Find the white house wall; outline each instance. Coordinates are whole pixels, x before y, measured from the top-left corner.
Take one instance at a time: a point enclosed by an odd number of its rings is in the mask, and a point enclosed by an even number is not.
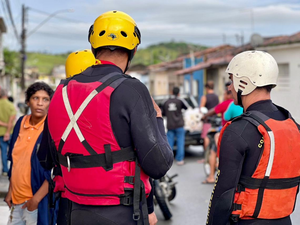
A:
[[[280,74],[278,80],[278,84],[276,88],[272,90],[271,94],[273,102],[289,110],[295,119],[299,124],[300,120],[300,85],[300,44],[293,44],[289,45],[285,45],[277,46],[272,47],[260,48],[260,50],[264,50],[270,53],[274,57],[277,62],[279,66]]]

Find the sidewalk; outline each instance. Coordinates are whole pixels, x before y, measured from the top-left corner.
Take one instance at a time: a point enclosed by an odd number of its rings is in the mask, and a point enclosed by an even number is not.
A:
[[[5,198],[6,194],[8,190],[9,184],[8,178],[9,177],[5,176],[0,175],[0,201]]]
[[[1,174],[2,168],[2,161],[0,156],[0,201],[1,203],[2,201],[5,197],[8,190],[9,184],[8,176],[3,176],[1,175],[2,173]],[[10,161],[8,164],[9,167],[10,163]]]

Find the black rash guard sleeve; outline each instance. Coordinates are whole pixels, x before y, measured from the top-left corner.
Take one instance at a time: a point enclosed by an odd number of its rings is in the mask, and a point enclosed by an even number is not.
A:
[[[233,130],[231,130],[229,126],[224,132],[220,147],[221,147],[219,159],[219,169],[216,184],[212,193],[212,198],[209,209],[208,213],[207,224],[212,225],[225,225],[228,223],[229,219],[232,209],[232,205],[234,197],[235,189],[238,183],[242,169],[243,162],[245,154],[245,149],[248,149],[247,143],[245,141],[240,135]]]
[[[136,104],[130,115],[130,128],[133,141],[136,148],[139,164],[140,162],[141,167],[146,174],[155,179],[158,179],[165,175],[172,165],[173,161],[173,153],[168,143],[164,129],[163,120],[162,118],[157,118],[150,95],[141,95]]]

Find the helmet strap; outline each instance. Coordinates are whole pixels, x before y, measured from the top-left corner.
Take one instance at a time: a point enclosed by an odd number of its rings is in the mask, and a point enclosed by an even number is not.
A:
[[[134,50],[129,50],[128,53],[128,61],[126,67],[124,71],[125,74],[128,69],[130,63],[135,54],[136,50],[136,48],[132,49]]]
[[[242,100],[242,96],[241,98],[242,94],[242,90],[238,89],[237,95],[238,101],[238,106],[239,104],[242,108],[243,107]]]

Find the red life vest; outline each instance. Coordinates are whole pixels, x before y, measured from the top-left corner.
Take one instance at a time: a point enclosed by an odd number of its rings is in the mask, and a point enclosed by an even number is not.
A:
[[[140,192],[144,192],[144,196],[149,194],[151,190],[151,186],[149,182],[149,178],[140,168],[137,162],[134,147],[121,148],[116,141],[111,125],[110,116],[110,104],[111,96],[114,91],[126,78],[119,73],[111,73],[100,79],[99,81],[90,83],[80,83],[73,79],[69,79],[62,82],[57,88],[50,105],[48,113],[48,119],[49,131],[58,151],[58,156],[62,171],[65,188],[65,197],[79,204],[90,205],[131,205],[137,196],[141,196]],[[134,191],[133,198],[127,194],[129,190]]]
[[[277,219],[287,217],[293,212],[300,181],[300,133],[299,128],[290,115],[288,119],[281,121],[274,120],[259,112],[255,111],[251,111],[243,114],[240,118],[245,119],[257,127],[258,131],[262,134],[263,138],[258,145],[264,145],[259,162],[252,176],[250,177],[241,176],[235,194],[231,219],[236,222],[239,219],[251,219],[255,218],[262,219]],[[228,122],[221,132],[218,147],[218,153],[220,150],[220,144],[225,128],[232,123]]]

